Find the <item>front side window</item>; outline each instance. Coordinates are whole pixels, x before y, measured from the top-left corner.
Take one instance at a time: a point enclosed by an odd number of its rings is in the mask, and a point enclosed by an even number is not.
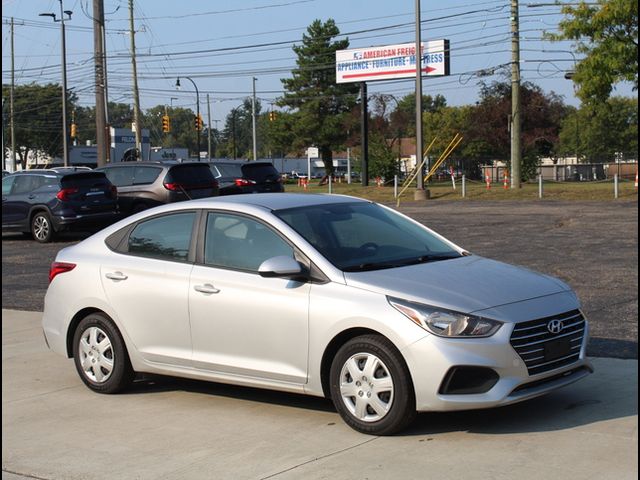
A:
[[[220,213],[209,213],[207,219],[205,242],[205,264],[213,266],[257,272],[260,265],[266,260],[273,257],[285,255],[293,257],[293,248],[272,230],[263,224],[247,217]]]
[[[131,233],[128,240],[128,252],[136,255],[166,260],[183,261],[187,260],[196,212],[185,212],[153,218],[137,225]]]

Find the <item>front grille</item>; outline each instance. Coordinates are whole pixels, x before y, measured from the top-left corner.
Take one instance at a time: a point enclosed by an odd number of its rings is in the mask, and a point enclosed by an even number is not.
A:
[[[530,375],[540,374],[573,363],[578,360],[585,332],[585,319],[579,310],[574,310],[565,313],[553,316],[516,324],[510,339],[510,343],[524,362]],[[554,320],[558,320],[562,326],[561,332],[551,333],[547,325]]]

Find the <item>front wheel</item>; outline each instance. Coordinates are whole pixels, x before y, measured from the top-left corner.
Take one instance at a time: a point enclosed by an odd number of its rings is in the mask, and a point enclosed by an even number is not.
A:
[[[364,335],[350,340],[341,347],[332,363],[330,375],[330,386],[333,403],[345,422],[359,432],[374,435],[391,435],[406,427],[416,416],[415,398],[409,372],[399,352],[387,339],[379,335]]]
[[[101,313],[93,313],[84,318],[79,324],[74,335],[73,352],[74,360],[77,371],[83,381],[91,390],[101,393],[116,393],[124,389],[132,382],[134,375],[124,342],[119,332],[111,320],[105,315]]]

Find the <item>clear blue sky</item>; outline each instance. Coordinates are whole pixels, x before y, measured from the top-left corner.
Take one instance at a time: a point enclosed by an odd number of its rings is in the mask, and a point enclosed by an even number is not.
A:
[[[257,94],[265,110],[282,92],[281,78],[287,77],[296,60],[290,46],[300,40],[307,26],[315,19],[335,19],[342,33],[347,33],[351,47],[376,46],[414,41],[415,10],[413,0],[273,0],[200,1],[134,0],[134,10],[141,108],[145,109],[160,104],[195,108],[195,94],[190,83],[183,80],[181,92],[174,88],[176,76],[191,76],[200,90],[201,111],[206,114],[206,93],[210,96],[214,120],[224,120],[225,115],[251,93],[253,76],[257,77]],[[423,41],[445,38],[451,41],[451,75],[447,77],[429,77],[423,83],[423,94],[443,94],[450,105],[470,104],[478,100],[478,71],[494,71],[493,75],[482,77],[483,81],[497,80],[508,71],[510,59],[509,0],[454,0],[446,2],[422,0]],[[15,16],[16,80],[17,84],[61,82],[60,60],[61,48],[60,24],[38,13],[61,11],[58,0],[2,0],[3,31],[2,50],[2,83],[10,83],[10,36],[7,21]],[[544,31],[554,32],[561,17],[559,8],[541,0],[520,3],[522,78],[563,96],[568,104],[577,105],[572,82],[564,79],[564,73],[573,67],[572,45],[568,42],[556,43],[541,40]],[[66,23],[68,87],[78,94],[82,105],[93,105],[93,66],[92,0],[63,0],[64,9],[73,11],[72,19]],[[129,13],[127,0],[104,0],[107,30],[109,101],[132,103],[131,63],[129,53]],[[400,97],[414,90],[413,80],[370,82],[368,91],[390,93]],[[631,95],[630,88],[622,88],[617,93]]]

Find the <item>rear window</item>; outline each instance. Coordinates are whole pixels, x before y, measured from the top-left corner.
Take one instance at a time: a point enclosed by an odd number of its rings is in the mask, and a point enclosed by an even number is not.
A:
[[[213,174],[207,164],[182,164],[173,166],[170,168],[164,180],[165,183],[196,184],[203,184],[215,181],[214,180]]]
[[[149,184],[153,183],[161,172],[163,168],[159,167],[140,166],[136,167],[135,166],[133,183],[134,185]]]
[[[249,179],[254,180],[258,182],[262,182],[268,179],[274,180],[280,177],[278,170],[270,163],[250,163],[242,165],[242,169],[243,177]]]
[[[65,175],[61,178],[60,183],[63,188],[69,188],[73,187],[80,188],[90,188],[100,186],[106,186],[111,184],[103,172],[83,172],[81,173],[76,173]]]
[[[217,164],[212,167],[217,169],[222,177],[228,177],[239,178],[243,176],[243,173],[240,164]]]

